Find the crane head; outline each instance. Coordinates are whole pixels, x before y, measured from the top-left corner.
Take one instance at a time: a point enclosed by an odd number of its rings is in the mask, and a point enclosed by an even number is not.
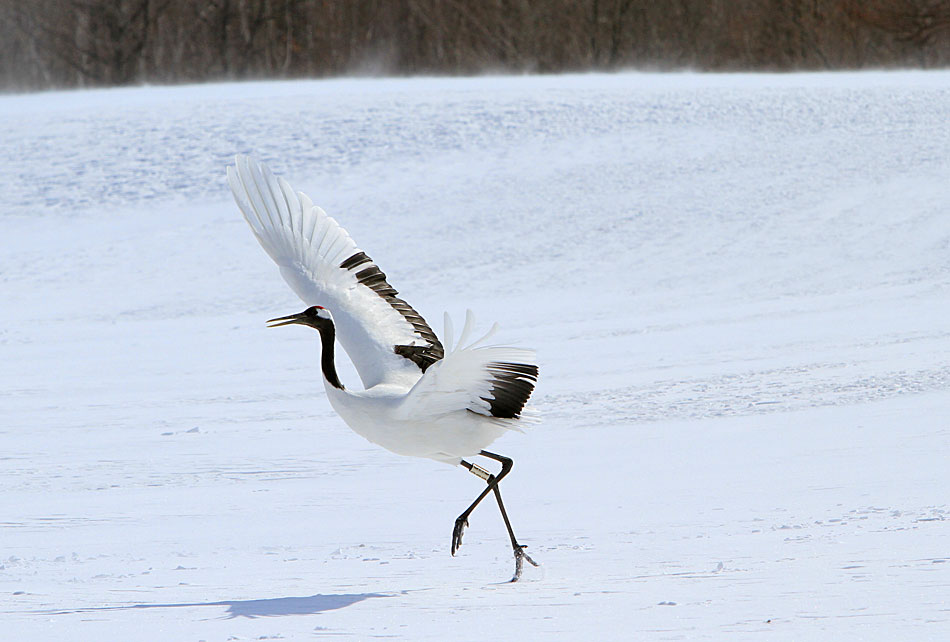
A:
[[[328,327],[332,327],[333,322],[329,311],[321,306],[313,306],[300,313],[278,318],[271,319],[267,321],[268,327],[276,327],[293,324],[297,324],[309,326],[320,330]]]

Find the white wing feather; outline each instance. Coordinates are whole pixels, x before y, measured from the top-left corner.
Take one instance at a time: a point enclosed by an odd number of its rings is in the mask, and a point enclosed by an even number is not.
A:
[[[447,351],[443,359],[431,365],[408,393],[400,408],[400,417],[407,420],[431,419],[454,412],[468,410],[487,417],[506,427],[520,430],[517,426],[518,422],[508,419],[492,417],[491,406],[492,373],[489,369],[491,364],[502,362],[521,364],[534,364],[535,355],[533,350],[504,346],[488,346],[482,345],[498,331],[495,323],[486,335],[466,345],[474,327],[474,314],[468,309],[464,327],[457,343],[450,351],[453,329],[450,317],[446,313],[444,338]]]
[[[384,298],[359,281],[354,270],[342,268],[340,264],[361,251],[346,231],[303,193],[297,192],[283,179],[275,177],[267,167],[254,162],[246,156],[238,156],[234,165],[227,168],[228,181],[237,203],[258,241],[279,267],[281,275],[299,297],[308,305],[320,305],[330,310],[334,318],[338,339],[356,368],[365,387],[369,388],[380,383],[398,383],[411,386],[422,374],[418,365],[394,352],[394,346],[424,345],[411,323]],[[367,256],[360,269],[375,265]]]

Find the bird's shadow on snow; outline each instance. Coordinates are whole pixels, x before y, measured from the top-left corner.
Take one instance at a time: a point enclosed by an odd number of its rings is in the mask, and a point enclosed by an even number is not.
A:
[[[367,593],[355,594],[317,594],[309,596],[272,598],[249,600],[205,602],[170,603],[148,603],[117,606],[94,607],[69,610],[44,611],[45,614],[62,614],[149,609],[186,608],[205,607],[227,607],[226,619],[242,617],[250,618],[298,615],[312,615],[345,608],[362,601],[373,598],[394,597],[395,594]]]
[[[392,597],[392,595],[373,593],[361,593],[357,594],[319,594],[303,597],[290,597],[221,602],[219,605],[228,607],[227,618],[245,617],[249,618],[294,615],[310,615],[345,608],[362,601],[373,598]]]

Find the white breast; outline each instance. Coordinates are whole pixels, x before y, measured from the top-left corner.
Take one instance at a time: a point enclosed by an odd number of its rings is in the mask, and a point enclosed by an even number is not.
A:
[[[475,456],[507,431],[506,426],[487,417],[462,409],[435,416],[406,415],[403,409],[408,389],[402,386],[382,384],[364,391],[350,392],[325,384],[327,395],[332,407],[352,430],[369,441],[397,454],[428,458],[456,466],[462,458]]]

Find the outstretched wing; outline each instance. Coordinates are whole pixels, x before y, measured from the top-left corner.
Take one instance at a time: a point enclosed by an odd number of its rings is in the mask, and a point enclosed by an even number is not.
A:
[[[386,382],[413,382],[434,363],[443,358],[443,346],[423,318],[407,303],[397,296],[398,292],[387,282],[386,276],[337,222],[301,192],[297,192],[283,179],[275,176],[267,167],[244,156],[236,156],[235,165],[227,168],[228,182],[238,205],[260,244],[277,264],[284,279],[306,304],[326,307],[333,314],[338,339],[356,368],[365,388]]]
[[[464,328],[458,342],[442,360],[432,365],[410,391],[400,407],[405,418],[432,417],[462,410],[466,410],[491,418],[508,427],[514,427],[532,393],[538,377],[538,368],[534,363],[533,350],[502,346],[488,346],[482,345],[496,332],[497,324],[483,337],[465,346],[474,325],[474,316],[468,310]],[[447,345],[452,346],[452,325],[447,313],[445,339]]]

